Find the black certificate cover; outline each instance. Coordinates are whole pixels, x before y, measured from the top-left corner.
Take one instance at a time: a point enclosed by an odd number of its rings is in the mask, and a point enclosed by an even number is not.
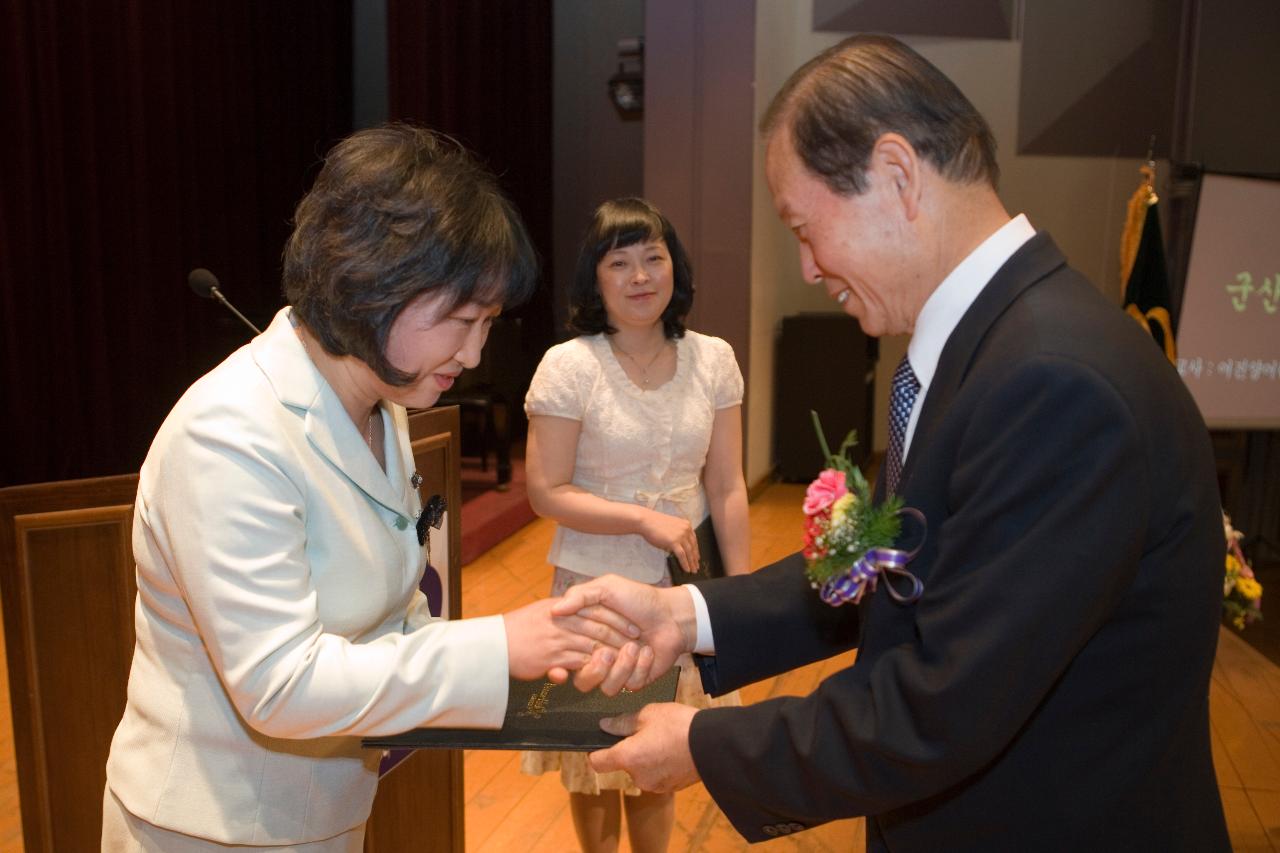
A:
[[[611,698],[596,690],[584,694],[571,684],[557,685],[547,680],[511,681],[506,715],[502,729],[422,728],[391,736],[364,738],[363,746],[373,748],[422,748],[589,751],[610,747],[622,739],[599,729],[599,722],[603,717],[635,712],[651,702],[668,702],[674,699],[680,668],[674,666],[671,671],[640,691],[628,691]]]
[[[699,550],[700,562],[698,571],[693,573],[686,572],[681,566],[678,559],[673,554],[667,557],[668,571],[674,584],[683,584],[701,580],[724,577],[725,571],[711,516],[709,515],[696,527],[695,532]]]

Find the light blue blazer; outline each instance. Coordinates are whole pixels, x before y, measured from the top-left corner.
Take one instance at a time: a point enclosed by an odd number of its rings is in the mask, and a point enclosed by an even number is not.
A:
[[[360,749],[359,736],[393,733],[424,725],[500,727],[509,683],[506,639],[501,616],[450,622],[432,619],[418,587],[426,559],[414,528],[420,498],[410,484],[412,462],[404,408],[384,403],[387,472],[380,469],[337,397],[306,356],[285,308],[268,329],[190,387],[163,423],[141,469],[132,533],[137,570],[136,643],[124,716],[114,736],[107,767],[108,785],[130,813],[164,828],[228,844],[287,844],[325,839],[365,822],[372,806],[380,752]]]

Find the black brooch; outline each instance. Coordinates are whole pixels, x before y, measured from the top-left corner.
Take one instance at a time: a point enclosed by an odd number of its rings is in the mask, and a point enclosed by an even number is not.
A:
[[[416,527],[419,544],[424,545],[428,543],[429,537],[429,530],[433,528],[439,530],[442,524],[444,513],[447,507],[445,499],[438,494],[432,496],[426,503],[418,518]]]

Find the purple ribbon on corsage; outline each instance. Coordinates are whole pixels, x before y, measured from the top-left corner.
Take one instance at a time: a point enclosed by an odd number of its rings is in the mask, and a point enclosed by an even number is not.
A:
[[[906,566],[917,554],[924,541],[923,531],[920,543],[911,551],[889,548],[872,548],[865,553],[845,572],[829,579],[820,586],[819,593],[823,601],[833,607],[851,602],[857,604],[868,590],[875,592],[878,578],[884,574],[888,593],[898,604],[909,604],[918,600],[923,591],[923,583],[908,571]],[[914,518],[921,523],[922,529],[927,527],[925,517],[916,509],[907,507],[899,510],[898,514]],[[910,579],[911,590],[904,594],[895,589],[890,576]]]

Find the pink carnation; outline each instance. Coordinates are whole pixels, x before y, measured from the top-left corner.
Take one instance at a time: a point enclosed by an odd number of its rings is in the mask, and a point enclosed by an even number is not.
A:
[[[808,487],[803,506],[803,510],[806,515],[814,515],[827,509],[837,500],[848,492],[846,485],[844,472],[833,469],[825,469],[819,475]]]

